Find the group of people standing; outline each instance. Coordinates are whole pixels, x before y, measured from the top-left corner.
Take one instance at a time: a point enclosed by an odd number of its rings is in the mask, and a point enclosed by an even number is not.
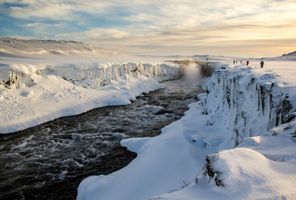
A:
[[[259,63],[261,68],[263,68],[264,64],[264,62],[262,58],[260,62],[261,63]],[[239,62],[237,60],[233,60],[233,64],[237,64]],[[247,67],[248,66],[250,62],[247,60],[246,63]],[[241,65],[243,62],[243,60],[240,60]]]

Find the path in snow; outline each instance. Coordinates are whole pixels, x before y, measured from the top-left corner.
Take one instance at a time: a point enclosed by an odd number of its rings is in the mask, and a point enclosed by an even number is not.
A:
[[[126,165],[135,157],[134,153],[129,152],[124,148],[120,147],[119,142],[122,138],[133,137],[153,136],[159,134],[162,127],[180,118],[187,109],[187,105],[193,102],[200,89],[196,84],[190,84],[183,80],[177,80],[164,82],[165,88],[142,96],[129,105],[112,107],[99,108],[77,116],[61,118],[17,133],[3,136],[0,137],[0,192],[1,190],[0,199],[21,199],[25,198],[34,199],[72,199],[76,197],[76,190],[81,180],[90,175],[99,174],[108,174],[121,168]]]

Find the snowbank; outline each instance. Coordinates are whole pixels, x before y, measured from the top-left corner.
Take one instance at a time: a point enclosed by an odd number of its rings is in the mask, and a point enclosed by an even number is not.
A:
[[[198,95],[199,101],[190,105],[190,108],[182,119],[173,123],[162,129],[161,135],[151,138],[127,139],[122,141],[122,145],[139,154],[128,166],[107,176],[92,176],[82,181],[78,189],[78,195],[77,199],[82,200],[100,199],[111,200],[127,199],[132,200],[161,199],[262,199],[296,198],[293,185],[296,181],[295,161],[296,149],[294,140],[296,128],[293,118],[295,114],[294,97],[291,92],[292,83],[288,87],[278,83],[276,74],[257,73],[253,69],[243,66],[233,68],[223,67],[218,70],[207,80],[203,86],[205,93]]]
[[[295,199],[295,189],[296,171],[295,166],[296,162],[295,158],[296,146],[289,136],[259,136],[247,138],[238,148],[223,151],[208,157],[206,167],[202,173],[196,179],[196,181],[186,188],[175,193],[165,194],[160,197],[154,199],[164,199],[177,200],[184,199],[188,200],[201,199]]]
[[[104,64],[83,62],[72,64],[11,64],[9,67],[1,68],[0,93],[0,133],[6,133],[13,132],[34,126],[60,117],[78,114],[97,107],[128,104],[132,100],[142,93],[152,91],[161,87],[158,81],[177,78],[179,75],[179,69],[178,65],[168,64],[135,63],[115,64]]]
[[[296,171],[295,167],[296,161],[296,147],[295,143],[296,129],[296,120],[292,121],[272,130],[275,134],[271,135],[257,136],[246,138],[237,148],[230,150],[225,150],[215,154],[209,155],[206,160],[206,164],[201,173],[197,176],[196,180],[187,187],[174,193],[164,194],[154,199],[178,200],[183,199],[189,200],[200,199],[295,199],[296,195],[295,190]]]

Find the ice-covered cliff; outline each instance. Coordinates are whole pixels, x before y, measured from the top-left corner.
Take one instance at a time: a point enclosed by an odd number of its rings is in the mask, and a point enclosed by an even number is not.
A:
[[[159,81],[178,78],[180,74],[179,66],[174,64],[140,63],[107,64],[88,62],[74,62],[69,64],[65,63],[53,64],[13,64],[0,68],[1,73],[0,82],[0,133],[5,133],[12,132],[30,127],[59,117],[77,114],[84,112],[97,107],[112,105],[129,104],[132,99],[144,92],[148,92],[157,89],[161,87]]]
[[[184,199],[188,200],[195,199],[272,199],[283,198],[291,199],[296,198],[293,185],[296,181],[295,158],[296,153],[295,136],[296,129],[295,122],[295,86],[286,86],[278,81],[278,76],[274,72],[266,73],[259,73],[255,70],[244,66],[233,67],[221,66],[203,85],[205,93],[198,95],[199,101],[190,105],[190,109],[182,119],[171,124],[164,128],[161,135],[150,138],[127,139],[122,141],[122,145],[139,154],[128,166],[107,176],[93,176],[86,179],[80,184],[78,191],[78,199],[101,199],[108,200],[131,199],[139,200],[152,199]]]
[[[296,160],[296,128],[295,87],[284,87],[277,81],[275,73],[256,75],[251,68],[244,68],[239,67],[231,69],[227,68],[218,69],[215,73],[203,87],[208,93],[205,95],[201,95],[203,114],[210,115],[209,119],[205,126],[215,126],[215,123],[220,123],[219,127],[225,138],[218,144],[217,153],[212,152],[205,157],[204,165],[202,169],[198,174],[193,182],[189,183],[186,187],[175,192],[161,195],[154,199],[189,199],[294,199],[296,196],[294,189],[296,178],[296,172],[295,168]],[[208,138],[212,137],[212,133],[208,133],[206,146],[211,146],[212,142]]]
[[[275,75],[273,73],[260,75],[256,75],[253,73],[251,68],[239,68],[222,68],[216,71],[204,86],[204,90],[208,93],[202,100],[205,113],[211,116],[211,120],[209,120],[208,125],[211,126],[223,116],[223,124],[227,131],[225,136],[227,143],[231,141],[231,147],[234,147],[241,143],[244,138],[247,137],[265,134],[272,128],[290,120],[293,114],[292,105],[291,105],[288,91],[278,85]]]
[[[85,88],[99,88],[105,86],[110,85],[112,81],[117,81],[121,79],[126,79],[129,77],[136,78],[142,76],[155,78],[160,81],[177,78],[180,74],[179,69],[177,65],[169,64],[134,63],[112,64],[86,63],[72,64],[56,64],[52,65],[48,64],[38,65],[18,64],[14,64],[1,70],[2,75],[0,78],[0,84],[6,88],[18,88],[24,85],[30,87],[34,85],[33,79],[34,75],[47,76],[51,75],[60,77],[78,86],[81,86]]]

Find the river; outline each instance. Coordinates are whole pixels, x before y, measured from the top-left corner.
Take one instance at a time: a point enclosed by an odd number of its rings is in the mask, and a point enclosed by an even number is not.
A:
[[[188,105],[196,100],[196,96],[201,90],[197,83],[195,84],[182,79],[169,81],[163,82],[164,88],[150,93],[144,94],[139,97],[129,105],[107,107],[95,109],[79,115],[69,117],[65,117],[24,130],[16,133],[0,136],[0,199],[40,199],[56,200],[61,199],[75,199],[77,194],[77,188],[81,180],[91,175],[108,174],[113,172],[127,165],[137,155],[118,145],[122,138],[134,137],[153,136],[160,134],[161,128],[172,122],[181,118],[186,110]]]

